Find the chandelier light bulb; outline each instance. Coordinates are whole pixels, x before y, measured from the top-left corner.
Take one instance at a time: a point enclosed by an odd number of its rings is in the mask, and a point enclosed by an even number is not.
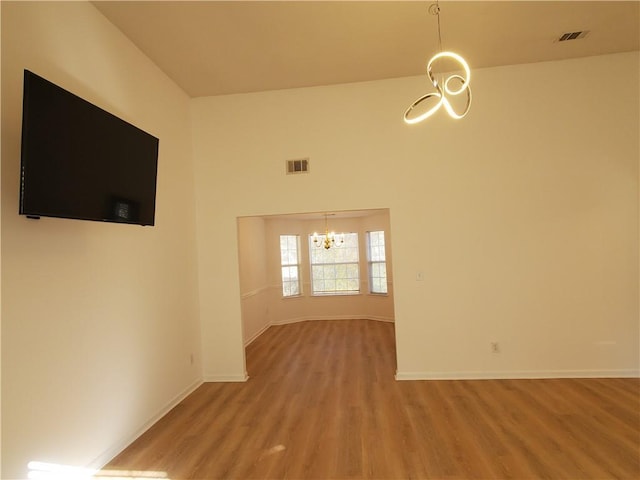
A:
[[[334,231],[329,232],[328,225],[327,214],[325,214],[325,228],[324,239],[320,239],[317,232],[313,232],[313,242],[316,247],[321,247],[328,250],[333,246],[341,246],[344,242],[344,237],[342,236],[338,237]]]

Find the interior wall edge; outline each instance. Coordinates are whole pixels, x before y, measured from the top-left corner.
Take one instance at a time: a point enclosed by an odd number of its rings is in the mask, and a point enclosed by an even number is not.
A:
[[[259,331],[254,334],[244,342],[244,346],[245,348],[255,341],[257,339],[264,333],[273,325],[269,323],[265,325],[259,330]]]
[[[244,382],[248,380],[249,376],[246,371],[243,375],[231,374],[205,374],[203,378],[203,383],[229,382]]]

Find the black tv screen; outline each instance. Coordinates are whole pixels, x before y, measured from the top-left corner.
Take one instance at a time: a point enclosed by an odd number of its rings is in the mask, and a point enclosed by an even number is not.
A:
[[[37,75],[25,69],[24,83],[21,164],[20,214],[37,218],[41,216],[148,225],[154,225],[158,150],[159,140],[146,132]]]

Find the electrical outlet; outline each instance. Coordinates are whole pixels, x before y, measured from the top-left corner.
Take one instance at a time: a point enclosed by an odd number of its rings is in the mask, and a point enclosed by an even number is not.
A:
[[[499,344],[498,342],[491,342],[490,345],[492,354],[493,353],[500,353],[500,349]]]

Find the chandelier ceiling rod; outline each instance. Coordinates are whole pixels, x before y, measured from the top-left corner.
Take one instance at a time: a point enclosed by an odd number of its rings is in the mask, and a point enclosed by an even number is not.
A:
[[[440,11],[439,2],[440,1],[436,0],[436,3],[430,5],[428,9],[429,13],[436,16],[437,20],[438,38],[438,42],[439,52],[443,52],[442,41],[440,21]]]

